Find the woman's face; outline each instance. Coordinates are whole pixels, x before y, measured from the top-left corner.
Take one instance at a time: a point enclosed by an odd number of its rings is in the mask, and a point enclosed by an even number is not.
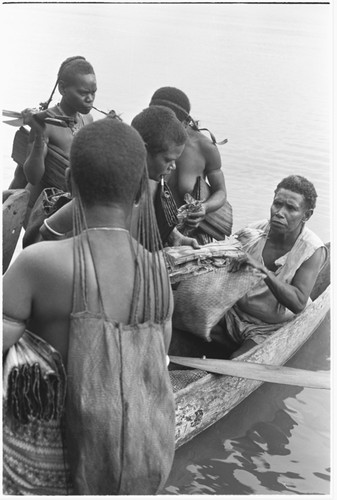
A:
[[[88,114],[91,110],[94,102],[97,89],[96,78],[94,74],[90,74],[82,75],[80,74],[75,76],[72,82],[66,85],[62,83],[60,85],[60,91],[62,94],[62,103],[64,108],[66,107],[65,111],[70,112],[78,112],[82,114]]]
[[[179,158],[183,151],[185,145],[176,145],[175,143],[171,143],[168,148],[165,152],[161,152],[155,155],[148,153],[147,158],[147,163],[149,178],[158,182],[159,182],[162,176],[168,176],[172,170],[174,170],[176,167],[175,161]]]

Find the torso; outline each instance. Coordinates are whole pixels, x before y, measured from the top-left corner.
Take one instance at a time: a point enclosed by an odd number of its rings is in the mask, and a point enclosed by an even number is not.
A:
[[[178,207],[184,204],[184,194],[192,192],[198,176],[206,177],[206,158],[204,150],[206,145],[209,140],[199,132],[191,130],[188,130],[188,136],[189,136],[182,154],[176,162],[176,170],[172,171],[168,180],[168,184],[177,203]]]
[[[33,314],[27,328],[46,341],[61,353],[62,357],[66,362],[70,316],[73,310],[73,281],[74,277],[73,254],[73,238],[57,242],[40,242],[41,250],[34,258],[41,261],[38,267],[42,266],[41,277],[36,283],[34,291]],[[107,316],[118,322],[127,324],[134,283],[134,259],[131,251],[128,234],[124,233],[111,233],[102,235],[94,234],[95,246],[100,246],[99,259],[95,259],[100,275],[100,284],[105,296],[109,296],[110,299],[105,307]],[[91,257],[86,252],[86,267],[88,287],[90,293],[89,310],[94,312],[99,310],[97,282]],[[109,268],[109,273],[105,272]]]
[[[66,364],[70,318],[73,308],[74,267],[73,262],[73,238],[56,242],[41,242],[37,245],[33,245],[27,249],[33,251],[36,270],[32,272],[36,278],[33,284],[33,314],[27,328],[46,341],[60,352]],[[136,245],[127,232],[107,231],[92,231],[90,237],[92,244],[93,257],[96,264],[96,273],[92,258],[86,245],[86,269],[89,294],[88,301],[88,310],[94,313],[101,313],[97,283],[97,278],[103,298],[105,313],[108,318],[118,323],[129,324],[130,316],[130,310],[134,289],[135,269],[134,254],[131,245]],[[143,322],[143,306],[144,294],[140,292],[138,322]],[[167,276],[166,268],[163,263],[162,272]],[[153,290],[151,286],[152,302],[154,301]],[[144,271],[145,280],[148,276],[148,272]],[[140,265],[141,275],[144,279],[142,268]]]
[[[78,113],[78,119],[75,130],[73,130],[69,127],[61,127],[53,125],[47,124],[46,127],[46,134],[48,142],[52,145],[56,146],[62,150],[66,156],[70,156],[70,151],[71,145],[75,134],[79,130],[84,126],[92,122],[92,118],[91,114],[85,115]],[[57,105],[49,109],[52,115],[61,115],[62,113]]]

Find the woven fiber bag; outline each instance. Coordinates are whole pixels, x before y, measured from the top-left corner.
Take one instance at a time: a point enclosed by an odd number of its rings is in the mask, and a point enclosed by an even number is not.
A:
[[[15,134],[13,142],[11,158],[19,165],[23,165],[26,159],[27,155],[28,145],[29,133],[24,127],[20,127]]]
[[[254,274],[251,268],[246,268],[236,272],[229,272],[229,263],[222,267],[211,270],[206,273],[193,276],[180,282],[174,294],[174,311],[172,320],[174,329],[176,328],[193,333],[207,341],[211,341],[210,336],[211,329],[219,322],[223,315],[261,279]]]

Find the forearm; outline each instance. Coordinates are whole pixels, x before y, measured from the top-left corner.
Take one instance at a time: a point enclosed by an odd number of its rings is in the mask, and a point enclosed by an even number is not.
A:
[[[305,307],[307,301],[307,297],[296,287],[288,283],[283,282],[276,277],[272,272],[265,268],[264,273],[266,276],[264,279],[265,283],[278,301],[278,302],[291,311],[295,314],[297,314],[302,311]]]
[[[33,185],[38,184],[44,174],[45,168],[45,159],[47,150],[47,146],[44,137],[41,135],[37,135],[34,140],[32,144],[32,148],[23,166],[24,173],[28,181]]]
[[[223,206],[226,201],[227,197],[227,194],[225,190],[220,189],[216,191],[202,204],[204,205],[206,214],[217,210]]]

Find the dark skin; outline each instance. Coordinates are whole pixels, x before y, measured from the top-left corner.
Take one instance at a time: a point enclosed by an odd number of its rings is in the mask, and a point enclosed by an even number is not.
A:
[[[286,189],[282,188],[276,192],[270,211],[270,231],[262,253],[263,263],[259,262],[251,256],[247,254],[245,259],[233,266],[233,271],[244,265],[250,265],[259,273],[272,293],[280,303],[295,314],[299,313],[304,310],[324,260],[325,252],[323,248],[317,249],[312,256],[301,265],[295,274],[291,283],[285,283],[273,274],[276,269],[275,261],[290,251],[297,239],[305,222],[311,217],[313,210],[307,208],[306,201],[303,195]],[[234,358],[250,349],[257,344],[250,339],[242,344],[240,348],[230,357]],[[244,230],[236,234],[244,244],[245,235]],[[237,306],[244,305],[244,300],[239,300]]]
[[[53,125],[42,123],[34,119],[35,110],[27,108],[22,113],[24,123],[31,127],[28,150],[28,155],[23,167],[24,172],[28,182],[28,188],[31,192],[29,206],[32,207],[42,190],[40,183],[45,171],[45,160],[48,151],[47,148],[48,144],[56,146],[64,152],[65,156],[69,156],[71,146],[73,138],[73,133],[70,127],[60,127]],[[94,118],[89,114],[93,105],[97,88],[95,74],[89,74],[87,75],[76,75],[71,82],[59,81],[59,91],[62,96],[60,106],[54,106],[48,110],[50,115],[66,115],[73,118],[76,123],[81,127],[92,122]]]
[[[26,322],[26,325],[17,323],[10,327],[5,321],[3,325],[3,352],[7,351],[23,334],[26,327],[58,350],[62,356],[65,364],[67,360],[70,315],[72,311],[73,297],[74,264],[73,255],[73,237],[62,241],[52,242],[42,242],[24,249],[7,271],[3,278],[3,314],[15,320]],[[101,286],[111,297],[106,310],[107,315],[115,321],[128,324],[134,283],[134,252],[131,251],[128,233],[118,231],[100,232],[95,231],[89,236],[96,247],[97,262],[103,278]],[[88,227],[120,227],[129,228],[132,208],[132,199],[124,203],[103,204],[84,208]],[[97,295],[95,271],[90,263],[87,268],[91,292],[89,302],[89,310],[99,310],[99,304],[95,302]],[[161,280],[168,280],[164,261],[160,261]],[[166,346],[167,350],[171,334],[171,324],[168,324],[165,334]],[[155,300],[152,289],[151,301]],[[134,247],[138,247],[135,240]]]
[[[197,212],[189,214],[186,224],[191,228],[196,228],[205,217],[207,213],[213,212],[222,206],[226,200],[227,195],[224,176],[221,170],[221,160],[219,152],[216,146],[205,136],[201,132],[197,131],[186,125],[188,136],[184,151],[176,162],[176,170],[171,173],[168,183],[178,207],[185,204],[184,198],[185,194],[192,192],[198,176],[207,177],[211,187],[211,196],[201,204],[201,209]]]
[[[167,177],[174,171],[177,160],[184,149],[184,145],[178,145],[171,143],[165,151],[154,155],[148,152],[147,157],[147,162],[149,175],[150,191],[154,199],[161,177]],[[72,212],[73,202],[71,201],[60,209],[54,214],[47,219],[47,223],[50,228],[61,234],[71,235],[72,229]],[[199,248],[197,241],[193,238],[182,235],[175,227],[170,236],[170,245],[174,246],[185,245],[189,245],[195,248]],[[137,223],[137,210],[135,206],[133,213],[133,221],[132,230],[136,231]],[[37,238],[41,240],[41,234]],[[69,173],[69,169],[65,174]]]

